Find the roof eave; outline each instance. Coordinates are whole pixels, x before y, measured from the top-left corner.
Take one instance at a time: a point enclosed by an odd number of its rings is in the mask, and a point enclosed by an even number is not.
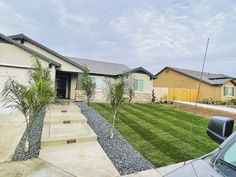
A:
[[[32,54],[33,55],[34,55],[46,61],[50,64],[52,64],[58,68],[59,67],[61,67],[61,64],[55,61],[54,61],[51,59],[30,48],[19,43],[4,35],[0,33],[0,37],[5,40],[5,41],[11,43],[9,44],[15,45],[15,46],[20,48]]]
[[[122,74],[126,74],[129,73],[127,74],[138,72],[140,71],[148,75],[149,75],[151,81],[152,80],[156,77],[154,75],[142,67],[138,67],[133,69],[132,69],[126,72],[121,74],[122,76]]]
[[[45,50],[50,53],[67,62],[75,66],[84,71],[85,69],[85,68],[77,63],[62,55],[52,50],[45,46],[30,38],[22,33],[18,34],[9,36],[8,37],[12,39],[23,39],[35,45],[44,50]]]

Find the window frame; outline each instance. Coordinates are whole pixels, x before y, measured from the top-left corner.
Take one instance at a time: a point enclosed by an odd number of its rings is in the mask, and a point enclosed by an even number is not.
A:
[[[104,81],[103,77],[99,76],[90,76],[92,80],[95,84],[95,91],[102,91],[104,87]],[[101,85],[103,86],[101,88],[97,88],[97,80],[100,79],[101,79],[102,83]]]
[[[134,91],[137,92],[144,92],[144,80],[142,79],[134,79]],[[142,83],[142,88],[140,84]],[[137,86],[136,85],[137,82]],[[136,89],[137,88],[137,91]],[[140,90],[140,88],[141,88],[141,89]]]
[[[235,90],[233,86],[224,86],[223,89],[223,95],[226,97],[234,97],[234,90]],[[232,89],[232,95],[228,95],[226,89]]]

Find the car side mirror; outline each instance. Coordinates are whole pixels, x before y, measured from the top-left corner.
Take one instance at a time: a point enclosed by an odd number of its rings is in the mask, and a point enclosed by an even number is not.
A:
[[[232,134],[234,125],[234,120],[231,118],[224,117],[218,116],[213,116],[209,122],[208,126],[207,131],[206,131],[209,137],[219,144],[220,144],[228,137]]]

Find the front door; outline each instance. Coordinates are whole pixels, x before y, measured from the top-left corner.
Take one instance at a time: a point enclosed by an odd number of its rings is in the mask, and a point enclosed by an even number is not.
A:
[[[56,97],[59,98],[66,98],[67,88],[68,77],[62,76],[58,76],[56,79]]]

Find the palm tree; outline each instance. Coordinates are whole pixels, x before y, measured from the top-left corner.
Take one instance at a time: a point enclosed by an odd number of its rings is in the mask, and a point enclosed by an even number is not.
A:
[[[117,115],[120,109],[125,102],[130,101],[131,101],[133,96],[134,96],[133,87],[133,82],[130,81],[128,75],[122,75],[122,76],[115,81],[116,82],[111,82],[109,79],[107,82],[107,86],[105,89],[107,100],[110,104],[112,109],[113,119],[112,127],[110,133],[110,138],[112,139],[114,136],[115,123],[116,121]],[[127,96],[128,94],[128,98]]]
[[[41,111],[46,109],[53,100],[54,96],[54,90],[52,86],[52,83],[50,75],[50,70],[47,68],[43,68],[41,64],[37,58],[32,68],[28,71],[29,79],[27,85],[24,85],[13,79],[9,78],[6,82],[3,90],[1,94],[2,96],[2,100],[4,103],[4,107],[8,107],[19,110],[24,115],[26,124],[26,132],[25,147],[25,151],[29,150],[30,139],[29,138],[32,126]]]

